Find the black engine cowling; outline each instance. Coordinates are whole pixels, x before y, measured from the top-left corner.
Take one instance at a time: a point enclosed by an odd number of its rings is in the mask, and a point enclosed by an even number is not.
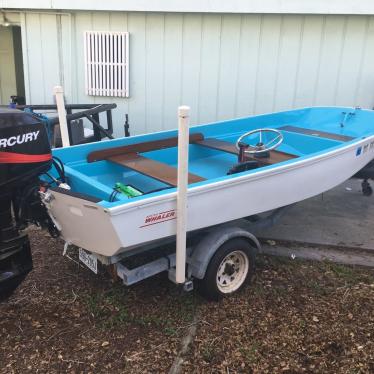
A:
[[[43,123],[35,115],[12,109],[0,109],[0,300],[10,295],[32,268],[32,260],[28,236],[19,232],[20,212],[23,206],[28,207],[34,205],[44,208],[39,199],[39,176],[50,169],[52,162],[51,150],[46,129]],[[44,219],[48,219],[46,211]]]
[[[46,171],[50,168],[52,159],[50,146],[46,129],[43,123],[36,116],[22,111],[11,109],[0,110],[0,191],[11,188],[16,184],[26,181],[31,177],[35,177]]]

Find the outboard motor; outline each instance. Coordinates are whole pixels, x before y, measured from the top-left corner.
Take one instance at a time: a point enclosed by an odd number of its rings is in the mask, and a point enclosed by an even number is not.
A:
[[[10,295],[32,269],[32,260],[28,236],[20,231],[31,221],[43,226],[54,226],[40,198],[41,183],[38,177],[49,170],[52,164],[51,150],[45,126],[37,117],[29,113],[13,109],[0,109],[0,301]]]

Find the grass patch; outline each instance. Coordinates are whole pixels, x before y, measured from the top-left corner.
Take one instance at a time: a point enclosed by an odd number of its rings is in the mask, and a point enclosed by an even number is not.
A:
[[[202,357],[206,363],[212,363],[219,354],[220,352],[217,347],[212,344],[207,344],[209,345],[205,345],[202,349]]]
[[[167,336],[172,336],[170,337],[176,336],[178,335],[178,331],[177,329],[169,325],[164,328],[164,331]]]
[[[114,286],[109,291],[89,294],[85,294],[82,298],[87,309],[87,311],[93,321],[99,328],[108,329],[121,325],[132,323],[144,328],[149,327],[157,327],[163,329],[166,335],[171,336],[177,335],[177,325],[192,322],[196,308],[195,296],[191,294],[184,294],[180,297],[174,299],[175,303],[171,305],[165,310],[163,305],[151,309],[139,310],[135,313],[133,312],[135,305],[129,306],[124,290],[122,286]]]
[[[373,282],[374,277],[369,275],[362,272],[357,268],[353,266],[344,265],[326,261],[321,264],[322,268],[326,271],[331,272],[337,279],[342,280],[350,285],[356,284],[360,282],[369,283]]]
[[[257,354],[259,346],[257,342],[253,342],[251,346],[248,347],[244,347],[240,348],[240,352],[242,355],[246,364],[250,365],[254,363],[257,359]]]
[[[312,290],[314,294],[321,296],[325,296],[331,293],[332,291],[331,287],[326,286],[328,285],[322,284],[322,283],[315,280],[311,280],[308,282],[307,280],[306,283],[305,283],[308,288]]]
[[[175,299],[176,302],[175,309],[176,316],[180,321],[188,323],[188,322],[192,322],[193,319],[196,311],[197,305],[197,298],[195,294],[193,293],[185,293],[180,297]]]
[[[89,313],[100,327],[105,328],[110,328],[127,323],[131,321],[127,307],[123,302],[123,292],[117,288],[112,288],[109,292],[103,293],[96,293],[88,295],[85,295],[84,299]]]

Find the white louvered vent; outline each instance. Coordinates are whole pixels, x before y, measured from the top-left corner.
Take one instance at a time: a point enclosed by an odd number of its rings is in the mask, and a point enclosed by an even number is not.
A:
[[[84,35],[85,63],[85,86],[87,95],[125,97],[129,97],[129,32],[108,32],[86,31]]]

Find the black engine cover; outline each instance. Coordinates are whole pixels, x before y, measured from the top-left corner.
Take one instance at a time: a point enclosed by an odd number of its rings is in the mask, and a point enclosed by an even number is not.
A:
[[[35,115],[12,109],[0,109],[0,301],[9,296],[32,269],[32,260],[29,241],[27,235],[20,233],[15,221],[19,221],[19,212],[27,210],[34,202],[38,203],[39,175],[49,170],[52,163],[51,150],[45,125]],[[23,219],[27,223],[28,216]],[[44,215],[48,218],[45,208]]]
[[[0,194],[6,189],[12,188],[14,184],[38,175],[48,170],[51,166],[51,150],[45,125],[33,114],[13,109],[0,109]]]

